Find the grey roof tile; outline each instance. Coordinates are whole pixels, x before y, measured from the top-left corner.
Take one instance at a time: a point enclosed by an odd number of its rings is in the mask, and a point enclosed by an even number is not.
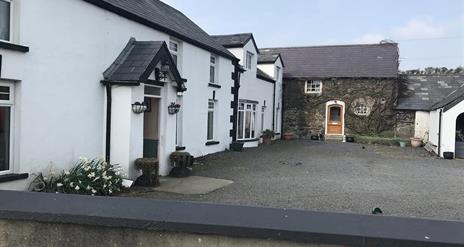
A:
[[[217,35],[212,35],[212,39],[213,38],[219,43],[226,47],[243,47],[249,40],[253,38],[253,37],[252,33],[239,33],[241,34],[237,34]]]
[[[461,86],[445,97],[440,101],[435,104],[429,109],[434,110],[435,110],[443,107],[445,112],[464,100],[464,82]]]
[[[409,76],[402,77],[398,100],[398,104],[395,109],[402,110],[429,110],[431,107],[445,99],[445,98],[464,84],[464,75],[407,75]]]
[[[185,41],[201,47],[226,57],[236,60],[235,56],[231,53],[191,20],[181,12],[166,4],[158,0],[83,0],[113,12],[117,14],[149,26],[163,32],[167,33]]]
[[[278,54],[280,53],[285,64],[284,77],[288,78],[303,77],[323,78],[336,77],[360,77],[383,78],[396,78],[398,75],[398,48],[397,44],[390,44],[350,45],[320,46],[296,47],[272,48],[260,49],[267,50],[271,53]]]

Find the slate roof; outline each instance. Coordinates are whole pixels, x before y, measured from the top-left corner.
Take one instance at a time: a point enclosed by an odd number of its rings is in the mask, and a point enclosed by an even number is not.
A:
[[[275,82],[274,78],[270,76],[266,73],[260,69],[258,67],[257,70],[257,78],[270,82]]]
[[[252,40],[256,50],[257,50],[259,54],[259,50],[257,46],[252,33],[240,33],[238,34],[215,35],[210,36],[213,38],[219,43],[223,46],[227,48],[238,48],[243,47],[251,40]]]
[[[237,60],[237,58],[202,29],[186,16],[184,14],[170,6],[158,0],[83,0],[85,1],[132,20],[166,33],[187,42],[222,56],[235,60]]]
[[[107,70],[103,73],[104,81],[115,84],[136,85],[147,82],[150,74],[155,70],[156,65],[160,62],[165,62],[170,65],[170,71],[172,74],[178,85],[178,90],[183,91],[185,88],[183,81],[175,66],[172,66],[174,63],[167,47],[167,44],[163,41],[137,41],[132,37],[120,54]]]
[[[457,89],[440,101],[432,106],[430,110],[435,110],[441,108],[445,111],[445,112],[464,100],[464,83],[462,86]]]
[[[260,53],[258,57],[258,64],[264,64],[275,63],[281,55],[279,54],[281,53],[275,53],[268,49],[259,49]],[[282,64],[285,66],[282,58],[281,58]]]
[[[262,49],[274,54],[281,54],[282,58],[285,63],[284,78],[296,78],[300,77],[315,78],[364,77],[375,78],[396,78],[398,75],[398,47],[396,43],[389,43],[387,44],[349,45],[319,46],[297,47],[271,48]]]
[[[432,107],[445,99],[451,99],[449,95],[464,85],[464,75],[409,75],[402,79],[399,92],[398,103],[395,109],[402,110],[422,110],[429,111]],[[442,103],[448,102],[446,100]]]

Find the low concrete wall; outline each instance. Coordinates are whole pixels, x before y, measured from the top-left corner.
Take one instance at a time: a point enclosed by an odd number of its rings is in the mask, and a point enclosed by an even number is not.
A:
[[[176,246],[321,246],[404,247],[427,247],[464,246],[464,222],[349,214],[314,212],[301,210],[235,206],[200,203],[167,201],[137,198],[103,197],[6,191],[0,191],[0,246]]]
[[[114,247],[123,246],[155,246],[166,247],[171,246],[206,247],[210,246],[231,247],[258,247],[262,246],[271,247],[285,246],[294,247],[306,246],[323,247],[343,247],[341,246],[298,243],[287,241],[280,241],[261,239],[228,237],[215,235],[205,235],[155,231],[124,228],[103,227],[97,226],[70,224],[42,223],[30,221],[4,220],[0,220],[0,247],[14,246],[29,247],[45,246],[49,247],[76,246],[110,246]]]

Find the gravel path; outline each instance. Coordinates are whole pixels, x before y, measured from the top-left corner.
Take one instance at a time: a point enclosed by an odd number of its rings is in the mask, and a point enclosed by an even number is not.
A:
[[[234,184],[205,195],[188,196],[156,192],[150,190],[136,189],[126,196],[147,197],[174,200],[202,201],[226,204],[305,209],[319,211],[342,212],[369,214],[374,207],[380,207],[387,215],[464,220],[464,160],[449,161],[438,159],[422,149],[392,147],[333,142],[290,141],[292,142],[278,142],[271,145],[246,150],[242,153],[226,152],[208,156],[201,160],[202,164],[194,167],[194,175],[233,180]]]

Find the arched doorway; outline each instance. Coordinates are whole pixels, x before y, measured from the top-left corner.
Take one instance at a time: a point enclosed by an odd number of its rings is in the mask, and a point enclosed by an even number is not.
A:
[[[344,120],[345,106],[344,102],[343,102],[335,100],[334,101],[330,101],[326,103],[326,123],[325,134],[329,136],[343,136],[344,134]]]
[[[464,158],[464,113],[462,113],[457,117],[456,122],[455,141],[455,154],[456,158]]]

